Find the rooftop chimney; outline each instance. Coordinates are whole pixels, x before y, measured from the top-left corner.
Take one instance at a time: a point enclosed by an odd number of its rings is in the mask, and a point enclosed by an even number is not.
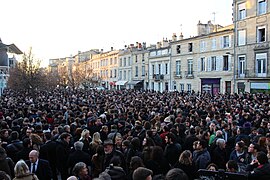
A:
[[[181,31],[179,38],[179,40],[183,40],[184,37]]]
[[[173,33],[172,37],[172,41],[177,41],[177,38],[176,33]]]
[[[113,47],[111,47],[111,51],[113,51]]]

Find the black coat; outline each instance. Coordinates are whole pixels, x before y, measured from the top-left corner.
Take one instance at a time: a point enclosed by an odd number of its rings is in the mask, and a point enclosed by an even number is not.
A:
[[[38,162],[37,168],[35,172],[35,174],[38,178],[40,180],[50,180],[52,177],[52,173],[50,165],[48,161],[43,159],[39,159]],[[26,164],[28,165],[30,172],[31,170],[31,163],[30,161],[26,161]]]
[[[90,166],[91,162],[91,158],[89,154],[81,150],[76,150],[70,154],[69,155],[67,162],[68,168],[70,168],[70,170],[72,170],[76,163],[80,162],[84,162],[87,166]]]
[[[52,171],[53,175],[53,179],[57,179],[57,172],[56,168],[57,166],[56,161],[57,163],[56,159],[57,161],[56,151],[57,143],[54,141],[48,141],[40,147],[40,158],[43,159],[48,160],[50,164]]]
[[[16,162],[22,159],[25,161],[29,159],[29,153],[30,153],[32,149],[27,147],[28,148],[24,147],[23,149],[16,153]]]

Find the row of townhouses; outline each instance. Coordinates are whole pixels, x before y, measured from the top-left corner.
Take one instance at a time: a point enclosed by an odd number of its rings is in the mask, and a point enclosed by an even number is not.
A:
[[[232,5],[233,9],[233,24],[225,27],[208,22],[204,24],[199,21],[197,25],[197,36],[188,38],[184,38],[182,34],[174,34],[170,40],[164,39],[154,45],[146,46],[146,43],[141,43],[131,44],[120,50],[114,50],[113,47],[107,52],[95,49],[85,52],[80,52],[76,55],[69,58],[51,59],[49,67],[51,72],[60,74],[63,70],[67,75],[67,79],[73,76],[76,71],[84,72],[84,78],[97,82],[97,84],[108,89],[123,89],[127,88],[142,89],[146,89],[160,91],[171,91],[175,90],[182,91],[208,92],[214,94],[220,93],[247,92],[270,92],[270,70],[268,61],[269,57],[270,21],[270,4],[269,0],[234,0]]]

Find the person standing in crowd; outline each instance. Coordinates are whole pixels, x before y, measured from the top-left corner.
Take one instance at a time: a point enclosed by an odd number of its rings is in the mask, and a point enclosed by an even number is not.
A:
[[[56,151],[57,143],[55,141],[51,140],[52,138],[52,134],[49,132],[45,132],[44,135],[44,139],[45,143],[40,147],[40,158],[49,161],[52,172],[53,178],[53,180],[57,180],[58,179],[57,176],[57,158]]]
[[[76,163],[72,171],[74,176],[79,180],[91,180],[90,175],[89,177],[88,172],[87,166],[86,164],[82,162],[77,162],[79,163]]]
[[[193,161],[192,160],[192,153],[188,150],[186,150],[182,152],[179,158],[179,159],[174,166],[174,168],[179,168],[183,170],[187,175],[190,180],[195,179],[196,171],[195,165]]]
[[[14,163],[11,158],[8,157],[4,148],[0,147],[0,170],[5,172],[6,173],[11,177],[14,177]]]
[[[62,180],[63,179],[67,179],[68,175],[68,169],[67,162],[70,151],[69,144],[71,137],[72,136],[68,133],[62,133],[60,136],[58,141],[57,142],[56,152],[57,164],[57,168],[61,175]]]
[[[91,164],[91,159],[90,155],[83,151],[82,148],[83,150],[83,144],[84,146],[83,142],[78,141],[74,143],[74,147],[75,151],[71,152],[68,156],[67,164],[68,168],[68,169],[72,170],[76,163],[82,162],[86,164],[88,166],[92,165]]]
[[[90,143],[92,140],[90,136],[90,131],[86,129],[84,129],[81,134],[81,139],[80,137],[79,141],[83,142],[84,146],[83,144],[83,151],[89,154],[89,155],[91,154],[90,149]]]
[[[142,167],[138,167],[133,173],[133,180],[151,180],[152,178],[153,172],[149,169]]]
[[[225,169],[226,167],[226,162],[228,161],[228,157],[227,152],[225,148],[226,148],[226,143],[224,139],[223,139],[220,138],[215,141],[216,145],[216,148],[214,149],[211,158],[212,156],[212,162],[216,164],[217,165],[219,169]]]
[[[270,165],[268,161],[267,155],[263,152],[258,152],[257,156],[257,160],[253,160],[247,167],[248,175],[249,179],[253,179],[258,178],[261,180],[269,180],[270,178],[270,173],[269,168],[270,170]]]
[[[177,160],[181,153],[182,149],[181,145],[178,143],[176,143],[176,137],[173,133],[169,132],[171,133],[166,134],[165,139],[167,145],[166,146],[164,151],[164,155],[166,159],[167,159],[171,166],[173,166],[177,161]]]
[[[26,161],[26,163],[30,169],[31,173],[36,175],[37,176],[39,180],[47,180],[52,178],[52,173],[51,168],[48,161],[43,159],[40,159],[39,156],[39,152],[35,150],[32,150],[29,154],[29,161]]]
[[[245,145],[244,142],[240,141],[235,144],[235,150],[234,150],[231,152],[229,160],[235,160],[238,164],[240,168],[241,169],[245,169],[247,164],[248,164],[248,155],[245,149]]]
[[[14,161],[16,162],[17,158],[16,160],[16,153],[17,153],[21,150],[23,149],[23,144],[21,140],[19,138],[19,133],[16,131],[12,131],[10,136],[11,138],[11,143],[6,146],[6,150],[8,157],[9,157]]]
[[[17,162],[14,169],[15,177],[13,180],[39,180],[37,176],[35,174],[31,173],[26,163],[22,160],[21,160]]]
[[[106,139],[108,140],[105,140],[103,144],[104,148],[104,152],[105,152],[104,158],[102,162],[103,162],[102,167],[103,172],[108,166],[109,168],[110,163],[112,159],[112,158],[117,157],[119,157],[120,162],[120,166],[126,171],[126,162],[123,155],[120,151],[114,149],[114,144],[112,140],[110,139]]]
[[[211,162],[211,157],[207,149],[207,142],[202,140],[199,140],[195,147],[195,149],[193,153],[193,160],[195,164],[195,166],[197,170],[202,169],[206,169],[207,165]]]

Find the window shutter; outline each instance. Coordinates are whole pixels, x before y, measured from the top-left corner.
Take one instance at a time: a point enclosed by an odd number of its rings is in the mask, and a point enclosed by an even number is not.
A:
[[[221,66],[220,63],[220,56],[217,56],[216,59],[216,69],[217,71],[221,71],[222,70],[220,66]]]
[[[199,57],[198,61],[198,65],[197,63],[198,68],[198,72],[202,71],[201,70],[201,59]]]
[[[168,67],[167,65],[168,69],[168,74],[170,74],[170,62],[167,63]]]
[[[158,64],[156,62],[155,66],[155,70],[154,73],[156,74],[160,73],[158,71]]]
[[[220,71],[223,71],[223,64],[224,66],[223,60],[223,56],[220,56]]]
[[[150,64],[149,67],[149,75],[152,76],[152,64]]]
[[[232,41],[232,35],[229,35],[229,47],[231,47]]]
[[[208,71],[211,71],[212,69],[211,65],[212,67],[211,61],[211,57],[208,57],[207,59],[207,63]]]
[[[222,50],[224,46],[223,45],[223,37],[224,36],[220,37],[220,47]]]
[[[231,71],[231,65],[232,67],[231,60],[231,55],[229,55],[228,58],[228,71]]]

